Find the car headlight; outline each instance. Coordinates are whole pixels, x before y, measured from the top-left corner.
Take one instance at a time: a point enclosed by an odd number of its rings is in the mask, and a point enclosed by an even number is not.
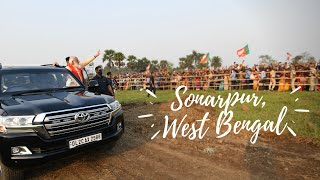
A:
[[[33,120],[35,116],[0,116],[0,125],[2,125],[6,127],[14,127],[25,126],[32,125]]]
[[[117,100],[109,104],[111,108],[113,111],[119,108],[120,108],[121,105],[120,104]]]

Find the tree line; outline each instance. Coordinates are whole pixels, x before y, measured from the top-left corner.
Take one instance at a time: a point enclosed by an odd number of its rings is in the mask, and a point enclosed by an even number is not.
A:
[[[167,60],[151,60],[145,57],[141,58],[137,58],[136,56],[132,55],[125,56],[122,52],[116,52],[115,50],[109,49],[104,51],[103,59],[102,60],[103,62],[107,62],[106,67],[107,68],[117,67],[119,69],[123,68],[127,68],[133,71],[140,72],[141,72],[145,71],[148,65],[150,65],[150,70],[158,70],[164,67],[171,69],[173,68],[173,64],[171,63]],[[127,63],[124,62],[126,59]]]
[[[179,58],[179,67],[174,68],[172,63],[167,60],[151,60],[145,57],[141,58],[137,58],[135,55],[131,55],[125,56],[122,52],[118,52],[112,49],[106,49],[104,53],[102,60],[103,62],[107,62],[106,68],[111,68],[116,67],[119,69],[123,68],[127,68],[133,71],[140,72],[144,72],[149,64],[150,66],[150,71],[159,70],[165,66],[168,70],[177,69],[184,69],[210,67],[218,68],[222,66],[222,60],[218,55],[208,59],[206,63],[200,64],[200,60],[206,53],[201,53],[193,50],[191,54],[187,55],[184,57]],[[126,64],[125,62],[126,59]]]
[[[313,64],[317,63],[317,61],[315,57],[313,56],[308,52],[304,52],[291,58],[289,60],[292,64],[307,63],[313,63]],[[260,56],[259,57],[260,61],[258,62],[261,64],[268,64],[276,63],[280,62],[272,57],[273,56],[267,55],[262,55]]]
[[[212,67],[215,69],[222,67],[222,58],[218,56],[208,57],[206,62],[201,64],[200,62],[205,53],[199,52],[195,50],[183,57],[179,58],[179,67],[173,67],[173,64],[167,60],[159,60],[155,59],[151,60],[146,57],[139,58],[134,55],[130,55],[126,56],[123,52],[118,52],[112,49],[106,49],[104,53],[102,61],[107,63],[105,68],[111,69],[112,68],[117,68],[118,70],[122,69],[126,69],[137,72],[144,72],[149,64],[151,72],[155,70],[160,70],[165,67],[169,70],[175,69],[178,70],[198,68],[208,68]],[[296,64],[301,62],[316,63],[316,58],[307,52],[304,52],[291,58],[290,59],[291,63]],[[259,56],[259,63],[263,64],[264,63],[266,64],[277,63],[278,61],[268,54]]]
[[[179,68],[182,69],[201,68],[208,68],[213,67],[216,69],[222,66],[222,58],[218,56],[213,56],[212,58],[208,57],[206,62],[201,64],[200,61],[203,57],[206,54],[204,53],[200,53],[194,50],[193,50],[191,54],[189,54],[184,57],[179,58]]]

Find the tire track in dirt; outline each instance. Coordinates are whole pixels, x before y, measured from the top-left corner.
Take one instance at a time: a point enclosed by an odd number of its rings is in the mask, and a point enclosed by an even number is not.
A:
[[[197,178],[204,179],[211,179],[213,174],[215,175],[214,179],[223,179],[228,174],[233,174],[235,179],[240,176],[243,177],[248,177],[248,173],[232,168],[227,168],[226,166],[222,167],[218,164],[214,162],[212,158],[205,157],[201,157],[198,153],[193,153],[193,155],[171,149],[168,147],[154,143],[148,144],[145,146],[152,151],[156,151],[160,155],[164,162],[169,162],[169,163],[165,163],[167,168],[171,174],[170,168],[170,160],[172,161],[174,160],[179,162],[173,165],[180,168],[175,169],[180,172],[180,177],[187,175],[188,178],[193,179]],[[189,174],[185,174],[186,173],[185,169],[188,169]],[[181,168],[179,165],[183,165]],[[201,171],[197,170],[201,169]]]

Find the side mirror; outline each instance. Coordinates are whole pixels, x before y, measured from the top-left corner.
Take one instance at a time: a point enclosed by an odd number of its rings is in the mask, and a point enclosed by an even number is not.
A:
[[[95,80],[90,80],[88,83],[88,91],[91,92],[96,93],[97,92],[97,88],[99,85],[97,81]]]
[[[88,84],[88,87],[91,88],[98,87],[99,85],[97,81],[95,80],[90,80]]]

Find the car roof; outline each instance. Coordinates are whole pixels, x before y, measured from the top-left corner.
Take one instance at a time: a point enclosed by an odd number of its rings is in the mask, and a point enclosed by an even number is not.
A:
[[[0,71],[5,70],[5,71],[18,70],[51,70],[64,69],[66,69],[62,67],[46,66],[3,66],[1,70],[0,68]]]

